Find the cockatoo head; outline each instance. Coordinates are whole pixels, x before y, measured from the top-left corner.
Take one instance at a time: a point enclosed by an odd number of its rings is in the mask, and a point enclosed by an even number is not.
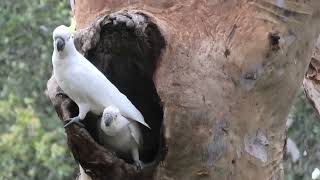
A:
[[[117,118],[120,114],[120,113],[119,109],[111,106],[110,106],[106,108],[105,108],[102,115],[102,118],[101,118],[105,126],[107,126],[107,127],[111,125],[113,121],[117,119]]]
[[[58,51],[58,52],[62,52],[69,49],[74,47],[74,40],[73,35],[69,28],[68,27],[64,25],[60,25],[53,31],[54,49]]]

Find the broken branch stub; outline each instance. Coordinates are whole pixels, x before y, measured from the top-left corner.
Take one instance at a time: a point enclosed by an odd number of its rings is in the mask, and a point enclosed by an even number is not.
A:
[[[78,32],[75,37],[75,44],[78,50],[106,76],[142,113],[151,130],[141,127],[144,142],[140,154],[140,159],[146,164],[144,169],[140,172],[138,172],[130,159],[122,159],[116,156],[111,152],[100,145],[97,133],[97,121],[100,117],[89,112],[84,121],[86,129],[73,125],[66,129],[69,148],[72,152],[75,160],[81,164],[87,174],[94,179],[151,179],[154,171],[158,164],[165,154],[163,150],[162,119],[163,113],[160,99],[154,86],[153,79],[153,74],[162,49],[165,45],[165,41],[156,25],[150,21],[148,17],[142,13],[124,11],[100,17],[89,27]],[[60,119],[63,121],[78,114],[78,107],[59,87],[53,75],[47,84],[48,94],[53,104]]]

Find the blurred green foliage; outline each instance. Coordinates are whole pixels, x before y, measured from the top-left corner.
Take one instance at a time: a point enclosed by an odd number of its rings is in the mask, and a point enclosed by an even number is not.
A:
[[[20,180],[25,179],[39,180],[48,179],[60,180],[61,179],[72,179],[76,166],[66,146],[64,131],[61,124],[58,120],[53,108],[45,95],[46,82],[49,78],[51,73],[52,36],[52,32],[55,27],[61,24],[70,24],[70,11],[68,5],[68,1],[44,0],[33,0],[29,1],[11,0],[0,0],[0,99],[0,161],[0,179]]]
[[[1,7],[0,12],[0,25],[1,29],[0,34],[1,39],[0,44],[0,78],[0,90],[1,88],[0,96],[5,98],[9,94],[14,94],[20,97],[27,97],[36,99],[37,103],[34,105],[40,110],[44,111],[48,109],[43,109],[43,105],[47,106],[47,99],[43,97],[45,87],[45,83],[51,72],[52,37],[52,31],[57,25],[64,24],[69,24],[69,9],[67,1],[45,0],[19,1],[21,0],[0,0]]]
[[[50,180],[61,179],[65,179],[71,175],[74,170],[71,164],[71,159],[65,155],[67,155],[67,150],[65,147],[64,137],[62,128],[58,128],[51,130],[46,129],[34,110],[33,105],[34,107],[33,101],[29,99],[24,99],[21,103],[21,99],[16,97],[17,96],[10,95],[8,99],[0,101],[1,126],[0,147],[0,156],[1,162],[0,167],[3,171],[0,171],[0,177],[4,179],[45,179]]]
[[[293,163],[290,157],[287,157],[284,164],[285,170],[286,180],[310,180],[312,172],[315,168],[320,168],[320,126],[319,115],[315,111],[306,98],[304,93],[301,93],[296,99],[293,107],[291,111],[291,117],[293,118],[293,122],[292,126],[288,129],[288,135],[297,145],[300,152],[300,159],[297,163]]]

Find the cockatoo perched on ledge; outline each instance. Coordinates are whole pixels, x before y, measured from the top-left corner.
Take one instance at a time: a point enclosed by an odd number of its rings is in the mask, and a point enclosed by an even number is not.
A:
[[[149,128],[148,124],[144,120],[144,118],[138,109],[132,104],[128,98],[117,89],[101,72],[82,55],[76,50],[74,43],[74,39],[68,27],[61,25],[56,28],[53,33],[54,49],[52,57],[53,71],[54,76],[59,86],[79,107],[79,115],[69,119],[69,122],[63,127],[66,127],[73,123],[76,123],[82,126],[84,125],[80,121],[84,119],[87,113],[90,111],[98,115],[102,114],[102,113],[106,107],[113,106],[118,108],[122,116],[136,121]]]
[[[139,158],[139,149],[142,145],[142,136],[137,122],[130,119],[122,116],[118,108],[112,106],[108,106],[110,107],[105,108],[100,121],[98,125],[99,139],[104,146],[109,149],[121,155],[121,154],[132,158],[137,168],[137,170],[141,170],[143,165]]]

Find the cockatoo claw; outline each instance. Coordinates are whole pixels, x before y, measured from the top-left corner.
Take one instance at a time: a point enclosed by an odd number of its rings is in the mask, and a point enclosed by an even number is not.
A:
[[[143,165],[141,161],[137,161],[136,163],[135,161],[136,170],[139,172],[141,172],[143,168]]]
[[[66,120],[67,122],[68,123],[64,125],[64,128],[66,128],[70,125],[74,123],[78,124],[79,126],[84,128],[86,126],[84,124],[79,121],[81,121],[80,117],[76,116],[77,117],[70,118]]]

